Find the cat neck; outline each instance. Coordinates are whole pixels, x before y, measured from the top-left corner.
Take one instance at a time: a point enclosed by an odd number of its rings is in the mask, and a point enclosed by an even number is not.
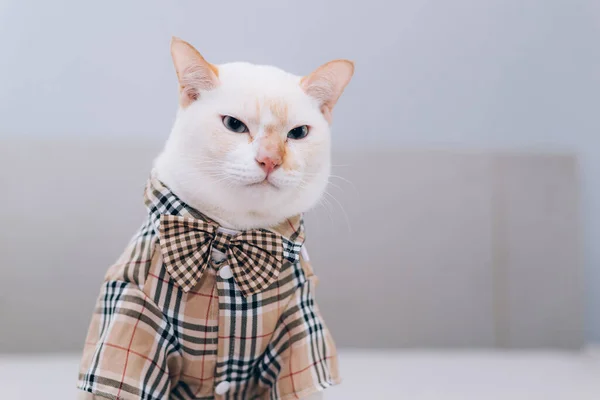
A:
[[[186,204],[204,215],[214,221],[222,227],[235,230],[244,230],[264,228],[265,229],[276,226],[286,219],[293,216],[281,215],[277,215],[273,213],[262,213],[254,211],[244,210],[233,208],[226,208],[221,204],[209,201],[211,197],[205,191],[199,190],[191,190],[191,185],[176,178],[180,174],[174,173],[167,168],[155,168],[152,173],[162,182],[179,198]]]
[[[218,224],[222,227],[235,230],[244,230],[264,228],[265,229],[278,225],[284,218],[279,218],[269,215],[261,215],[257,213],[249,212],[238,212],[231,210],[227,210],[219,206],[210,204],[197,199],[190,199],[186,201],[183,197],[182,200]]]

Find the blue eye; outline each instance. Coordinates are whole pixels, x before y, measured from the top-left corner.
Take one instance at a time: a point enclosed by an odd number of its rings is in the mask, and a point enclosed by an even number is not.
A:
[[[222,121],[223,121],[224,126],[228,129],[233,132],[240,133],[248,132],[248,129],[244,123],[237,119],[233,117],[229,116],[224,116]]]
[[[291,139],[297,140],[305,138],[308,134],[309,131],[308,126],[304,125],[295,128],[289,131],[287,137]]]

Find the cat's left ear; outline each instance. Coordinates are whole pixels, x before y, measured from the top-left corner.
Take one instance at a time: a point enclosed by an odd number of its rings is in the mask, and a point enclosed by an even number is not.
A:
[[[353,75],[354,71],[354,62],[347,60],[334,60],[323,65],[301,80],[301,86],[308,95],[318,100],[323,114],[327,120],[331,123],[331,114],[334,107]]]
[[[207,62],[197,50],[190,44],[174,36],[171,41],[171,53],[179,82],[180,86],[181,102],[182,107],[186,107],[198,98],[203,91],[208,91],[213,89],[219,85],[218,71],[217,67]]]

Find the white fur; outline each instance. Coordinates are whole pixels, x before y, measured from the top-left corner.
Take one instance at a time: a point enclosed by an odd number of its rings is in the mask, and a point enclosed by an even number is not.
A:
[[[201,92],[198,99],[187,106],[180,108],[166,146],[155,162],[156,175],[185,202],[228,228],[243,229],[273,226],[287,218],[309,210],[318,202],[326,187],[330,171],[330,128],[318,100],[305,93],[300,84],[302,78],[269,66],[261,66],[244,63],[231,63],[218,66],[219,84],[212,90]],[[264,183],[266,174],[255,160],[264,128],[276,119],[268,105],[275,101],[287,104],[288,116],[286,127],[282,127],[280,134],[285,138],[289,130],[301,125],[308,125],[311,131],[305,139],[286,141],[288,155],[295,160],[293,168],[278,168],[267,177],[269,184]],[[251,133],[232,133],[222,123],[222,115],[232,116],[244,122]]]

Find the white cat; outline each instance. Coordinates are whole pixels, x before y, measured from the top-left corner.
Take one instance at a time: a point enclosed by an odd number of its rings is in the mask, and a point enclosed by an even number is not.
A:
[[[154,173],[178,198],[225,228],[240,230],[272,227],[307,211],[319,201],[327,184],[330,171],[330,128],[333,108],[353,74],[354,64],[346,59],[328,62],[305,77],[296,76],[271,66],[263,66],[240,62],[217,65],[210,64],[189,44],[177,38],[172,38],[171,51],[180,87],[180,107],[172,131],[164,149],[155,161]],[[82,390],[80,398],[100,398]],[[322,398],[319,392],[309,398]]]

